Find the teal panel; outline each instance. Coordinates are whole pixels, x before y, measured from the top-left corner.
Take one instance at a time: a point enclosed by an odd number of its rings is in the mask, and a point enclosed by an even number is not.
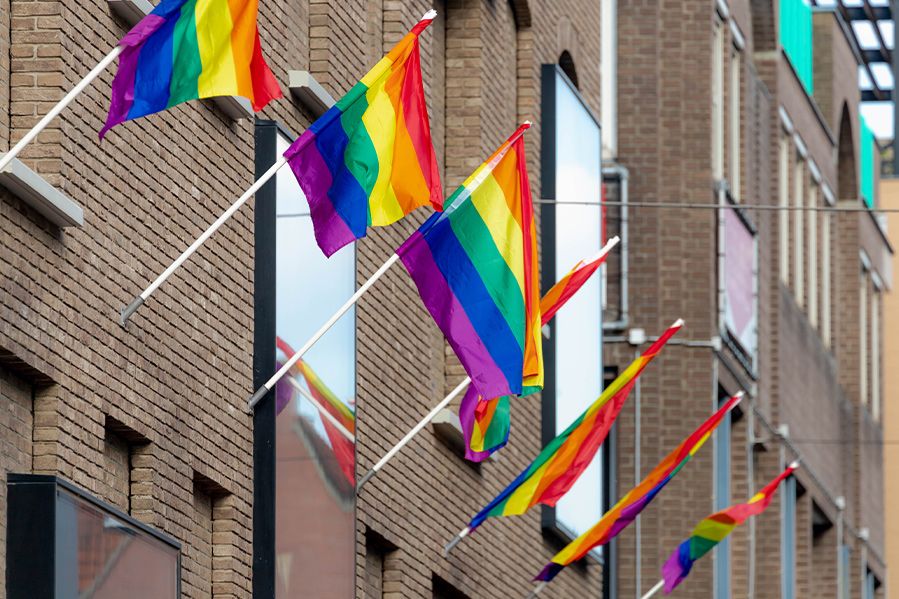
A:
[[[859,153],[860,171],[859,192],[862,199],[869,208],[874,206],[875,201],[874,186],[874,178],[875,172],[874,147],[875,141],[873,133],[867,125],[863,116],[859,115],[860,127],[860,146]]]
[[[805,0],[780,0],[780,21],[779,35],[781,45],[808,94],[812,94],[814,90],[813,79],[813,39],[812,10]]]

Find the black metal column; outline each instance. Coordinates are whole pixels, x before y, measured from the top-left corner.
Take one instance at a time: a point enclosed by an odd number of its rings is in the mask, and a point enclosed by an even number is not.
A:
[[[253,457],[254,479],[253,502],[253,598],[258,599],[274,599],[276,574],[275,551],[275,405],[273,390],[256,406],[253,417]],[[275,371],[276,301],[276,182],[274,177],[255,195],[254,218],[254,242],[255,252],[254,275],[253,389],[259,389]],[[257,179],[277,160],[277,125],[274,121],[258,120],[255,131],[256,159],[255,168]]]

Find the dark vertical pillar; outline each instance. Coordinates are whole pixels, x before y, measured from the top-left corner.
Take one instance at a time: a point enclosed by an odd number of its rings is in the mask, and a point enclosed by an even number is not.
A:
[[[254,599],[273,599],[275,595],[276,566],[275,561],[275,389],[256,405],[253,417],[253,456],[254,478],[253,503],[253,594]],[[276,301],[276,179],[272,178],[255,196],[254,215],[254,298],[253,389],[259,389],[275,371]],[[260,120],[256,122],[255,137],[256,156],[255,165],[256,177],[261,176],[276,161],[277,147],[277,125],[274,121]]]
[[[542,64],[541,69],[541,195],[541,199],[556,200],[556,79],[558,67],[554,64]],[[541,445],[545,446],[556,437],[556,412],[555,323],[551,320],[548,324],[549,332],[549,339],[544,340],[543,350],[544,366],[544,386],[541,396],[542,401],[541,414],[542,426]],[[540,206],[540,232],[542,243],[541,270],[541,290],[549,290],[556,282],[556,221],[555,204],[545,203]],[[547,531],[556,531],[555,507],[542,506],[541,526]]]

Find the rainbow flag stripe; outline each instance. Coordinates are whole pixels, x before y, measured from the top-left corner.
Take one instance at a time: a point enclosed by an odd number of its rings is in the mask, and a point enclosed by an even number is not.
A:
[[[420,65],[419,36],[437,15],[431,11],[334,106],[312,124],[284,154],[308,200],[317,243],[327,256],[366,234],[368,226],[384,226],[394,223],[417,208],[430,203],[438,211],[442,205],[442,191],[429,125]]]
[[[257,27],[258,0],[162,0],[150,14],[145,17],[120,40],[119,45],[124,47],[112,86],[110,110],[105,124],[100,133],[100,139],[113,127],[125,121],[156,113],[190,100],[220,96],[239,96],[249,99],[255,112],[261,110],[272,100],[282,96],[281,89],[263,57]]]
[[[355,436],[356,429],[355,413],[345,404],[336,395],[304,360],[299,360],[291,373],[292,377],[299,374],[306,380],[309,392],[324,410],[338,422],[350,433]],[[324,429],[338,465],[349,483],[355,484],[355,444],[353,440],[347,438],[328,418],[322,417],[321,422]],[[280,337],[276,337],[276,346],[289,360],[295,353],[291,346]],[[278,401],[278,414],[286,406],[287,402]],[[279,392],[282,387],[289,387],[289,385],[279,385]]]
[[[534,579],[549,582],[565,567],[581,559],[591,550],[610,541],[630,524],[680,470],[684,467],[707,440],[729,412],[741,400],[741,394],[732,398],[670,453],[635,487],[626,494],[589,530],[573,541],[553,558]]]
[[[659,353],[668,340],[683,326],[679,320],[674,324],[641,356],[635,360],[608,386],[594,403],[564,431],[546,446],[532,463],[503,491],[480,512],[473,517],[468,526],[469,531],[474,530],[490,517],[519,515],[538,504],[553,506],[569,490],[593,459],[610,429],[641,372]]]
[[[522,135],[530,124],[524,124],[449,197],[443,212],[434,214],[396,251],[415,283],[425,305],[453,348],[470,377],[475,390],[485,396],[522,395],[543,387],[543,369],[539,301],[537,249],[533,210]]]
[[[510,396],[504,396],[488,400],[483,399],[476,391],[469,387],[461,403],[459,414],[465,440],[466,459],[476,462],[481,462],[503,447],[508,441],[511,423],[510,419],[511,405]],[[593,258],[580,261],[545,294],[540,303],[542,325],[546,325],[563,305],[577,292],[605,261],[608,254],[617,242],[617,238],[608,244]]]
[[[320,378],[307,362],[299,360],[290,374],[302,376],[306,381],[311,394],[339,422],[351,433],[355,434],[355,412],[343,402],[337,396]],[[276,337],[276,347],[289,359],[296,353],[291,346],[280,337]]]
[[[762,513],[770,504],[781,482],[790,476],[800,465],[794,462],[746,503],[734,505],[709,516],[700,522],[694,529],[690,538],[681,543],[662,567],[662,575],[665,582],[664,589],[666,594],[674,590],[690,573],[693,563],[705,555],[732,532],[734,528],[750,517]]]
[[[509,437],[511,422],[511,396],[506,395],[486,401],[473,387],[469,386],[460,404],[459,415],[465,441],[465,458],[474,462],[481,462],[506,445]]]

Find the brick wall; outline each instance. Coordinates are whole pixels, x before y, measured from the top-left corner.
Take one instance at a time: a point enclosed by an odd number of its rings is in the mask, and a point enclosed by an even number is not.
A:
[[[231,122],[208,102],[196,102],[115,129],[101,145],[96,138],[108,104],[111,69],[81,95],[20,158],[85,209],[85,227],[60,231],[3,190],[0,205],[0,235],[5,241],[0,263],[0,347],[37,388],[23,408],[28,416],[19,426],[33,443],[33,458],[8,465],[5,471],[57,474],[178,539],[189,549],[183,553],[184,593],[205,597],[212,584],[212,570],[197,566],[213,557],[191,541],[199,531],[192,474],[201,471],[234,496],[235,535],[229,542],[235,557],[227,566],[239,576],[231,595],[250,595],[251,420],[242,407],[250,388],[252,345],[252,215],[247,209],[239,213],[147,303],[125,330],[118,325],[118,312],[251,182],[253,168],[252,124]],[[0,131],[10,122],[14,142],[76,81],[111,49],[128,28],[113,18],[105,0],[74,3],[11,1],[2,7],[0,42],[12,37],[11,64],[0,58],[4,87],[9,83],[9,107],[5,91],[0,91]],[[106,428],[110,417],[147,440],[138,449]]]
[[[755,412],[749,422],[738,422],[733,431],[731,488],[734,501],[744,500],[781,470],[778,425],[788,424],[793,445],[785,445],[785,460],[801,455],[804,465],[797,475],[804,490],[797,511],[797,596],[833,596],[813,594],[824,549],[836,543],[832,534],[817,542],[812,537],[813,504],[834,524],[838,518],[834,498],[846,494],[849,504],[846,542],[859,552],[855,530],[881,520],[879,427],[857,411],[858,351],[858,255],[857,248],[870,242],[879,253],[882,244],[876,234],[865,235],[857,215],[833,217],[833,350],[828,349],[808,317],[808,298],[822,290],[809,288],[808,265],[803,276],[806,290],[800,303],[794,295],[795,279],[785,286],[778,275],[778,216],[774,211],[753,211],[752,206],[778,203],[778,142],[784,134],[778,110],[785,109],[829,187],[836,192],[844,172],[856,172],[845,162],[858,153],[849,135],[849,152],[838,152],[840,115],[857,113],[854,65],[847,63],[848,47],[833,14],[815,14],[816,97],[808,98],[776,44],[776,8],[765,2],[727,2],[730,16],[746,40],[741,86],[742,200],[759,235],[759,355],[754,378],[727,350],[720,357],[715,381],[709,351],[670,346],[642,377],[641,474],[651,468],[666,448],[678,442],[689,425],[710,412],[713,384],[733,393],[742,386],[755,395],[743,407]],[[714,2],[680,2],[676,11],[661,2],[619,4],[619,161],[631,171],[630,202],[711,203],[711,45],[715,13]],[[643,328],[651,335],[679,315],[687,320],[682,339],[705,340],[716,333],[716,220],[713,211],[630,206],[630,326]],[[660,562],[698,519],[711,511],[712,461],[705,448],[642,516],[640,591],[656,581]],[[752,584],[757,597],[780,597],[780,526],[778,498],[766,514],[731,536],[731,585],[734,596],[743,596]],[[626,407],[618,421],[619,493],[634,484],[634,408]],[[633,527],[620,536],[619,589],[623,596],[633,595],[637,541]],[[678,596],[710,597],[714,557],[698,564]],[[633,349],[613,346],[607,350],[607,361],[621,368],[630,361]],[[727,69],[733,35],[725,23],[725,116],[729,109]],[[790,136],[789,188],[792,202],[796,151]],[[729,122],[725,121],[725,175],[729,175]],[[750,438],[757,441],[751,466],[746,453]],[[808,214],[802,215],[805,244],[810,230]],[[803,173],[805,199],[812,179],[806,169]],[[610,298],[617,298],[616,277],[610,277]],[[789,244],[794,244],[793,214],[789,215]],[[835,569],[835,549],[826,555],[828,567]],[[683,531],[672,530],[671,522],[685,522]],[[821,251],[820,218],[814,221]],[[872,546],[880,546],[879,535],[872,532]]]

